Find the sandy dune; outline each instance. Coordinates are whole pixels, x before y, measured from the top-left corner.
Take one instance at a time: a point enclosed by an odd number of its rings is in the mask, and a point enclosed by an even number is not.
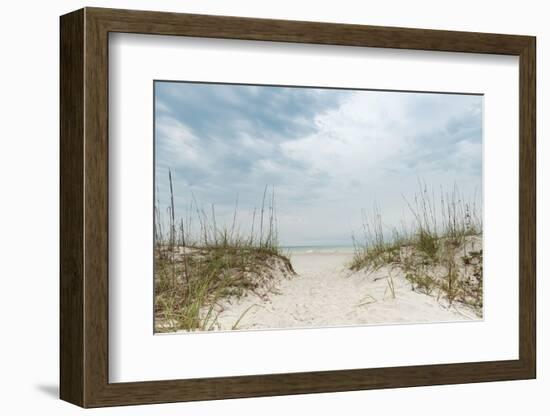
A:
[[[464,307],[456,306],[448,307],[442,300],[412,291],[410,283],[399,272],[394,271],[392,275],[395,285],[395,299],[391,294],[387,280],[388,270],[384,268],[374,273],[357,272],[352,274],[346,267],[352,255],[341,253],[292,253],[291,260],[297,275],[290,279],[283,279],[278,281],[269,295],[262,297],[252,294],[242,298],[224,301],[218,319],[218,330],[231,330],[264,329],[374,324],[454,321],[478,319],[473,312]]]

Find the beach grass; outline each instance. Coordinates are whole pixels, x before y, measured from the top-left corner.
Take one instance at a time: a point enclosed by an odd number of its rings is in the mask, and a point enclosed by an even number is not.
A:
[[[191,199],[190,209],[185,218],[177,218],[175,211],[173,181],[169,171],[170,199],[166,222],[161,212],[158,200],[155,209],[155,332],[171,332],[180,330],[195,331],[206,331],[216,329],[217,316],[220,312],[219,302],[230,297],[240,297],[252,292],[261,294],[276,276],[290,276],[294,273],[290,261],[282,254],[277,238],[275,203],[275,192],[265,187],[260,208],[254,211],[250,230],[246,233],[241,232],[237,222],[238,199],[235,204],[233,220],[229,225],[219,225],[214,204],[207,210],[198,204],[193,195]]]
[[[385,227],[379,206],[375,205],[371,211],[363,213],[363,227],[361,239],[354,237],[355,253],[349,268],[355,271],[360,270],[375,271],[386,268],[390,274],[395,269],[400,270],[411,284],[411,289],[424,294],[445,299],[450,307],[455,302],[460,302],[472,308],[479,316],[482,312],[483,304],[483,276],[482,223],[475,200],[467,202],[456,186],[448,192],[441,190],[437,196],[424,182],[419,181],[419,188],[412,199],[402,198],[413,222],[407,226],[404,222],[399,229]],[[392,295],[395,296],[392,277]]]

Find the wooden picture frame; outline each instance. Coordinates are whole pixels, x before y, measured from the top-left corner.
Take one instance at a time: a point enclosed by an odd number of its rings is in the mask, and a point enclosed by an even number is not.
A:
[[[62,399],[83,407],[92,407],[344,391],[536,378],[536,195],[535,88],[536,42],[534,37],[524,36],[337,24],[92,8],[86,8],[62,16],[60,20],[61,113],[60,128],[61,141],[60,166],[60,395]],[[520,76],[519,85],[520,154],[519,205],[519,359],[515,360],[279,374],[124,383],[110,383],[108,377],[108,171],[108,36],[110,32],[305,43],[489,54],[515,55],[519,57]]]

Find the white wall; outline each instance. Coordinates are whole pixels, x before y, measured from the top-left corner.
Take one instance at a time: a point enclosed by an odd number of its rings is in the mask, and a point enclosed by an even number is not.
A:
[[[0,159],[2,202],[0,206],[0,256],[2,267],[0,310],[2,334],[0,345],[0,408],[3,414],[76,414],[82,410],[56,399],[58,380],[58,40],[58,16],[83,6],[97,6],[322,21],[536,35],[538,43],[538,92],[539,234],[538,260],[539,350],[538,380],[346,393],[147,406],[88,411],[88,414],[186,414],[201,415],[221,413],[246,415],[295,414],[389,414],[404,413],[428,415],[501,414],[547,415],[549,406],[550,368],[543,349],[548,333],[542,332],[544,301],[550,301],[549,285],[543,284],[543,240],[550,237],[548,223],[543,224],[541,213],[548,204],[543,201],[543,185],[549,170],[541,167],[550,161],[550,147],[543,141],[544,105],[550,98],[546,74],[550,68],[545,62],[550,53],[550,28],[544,2],[527,0],[511,2],[502,1],[406,1],[361,2],[352,0],[310,1],[283,0],[271,1],[235,0],[223,2],[213,0],[173,1],[164,0],[83,1],[55,0],[44,2],[16,1],[4,2],[0,20],[2,55],[0,66],[0,124],[2,143]]]

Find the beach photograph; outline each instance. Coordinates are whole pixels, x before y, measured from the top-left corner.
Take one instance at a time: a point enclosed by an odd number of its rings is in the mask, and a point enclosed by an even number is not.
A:
[[[469,94],[172,81],[154,81],[154,332],[159,333],[264,330],[400,324],[455,323],[483,320],[483,95]]]

